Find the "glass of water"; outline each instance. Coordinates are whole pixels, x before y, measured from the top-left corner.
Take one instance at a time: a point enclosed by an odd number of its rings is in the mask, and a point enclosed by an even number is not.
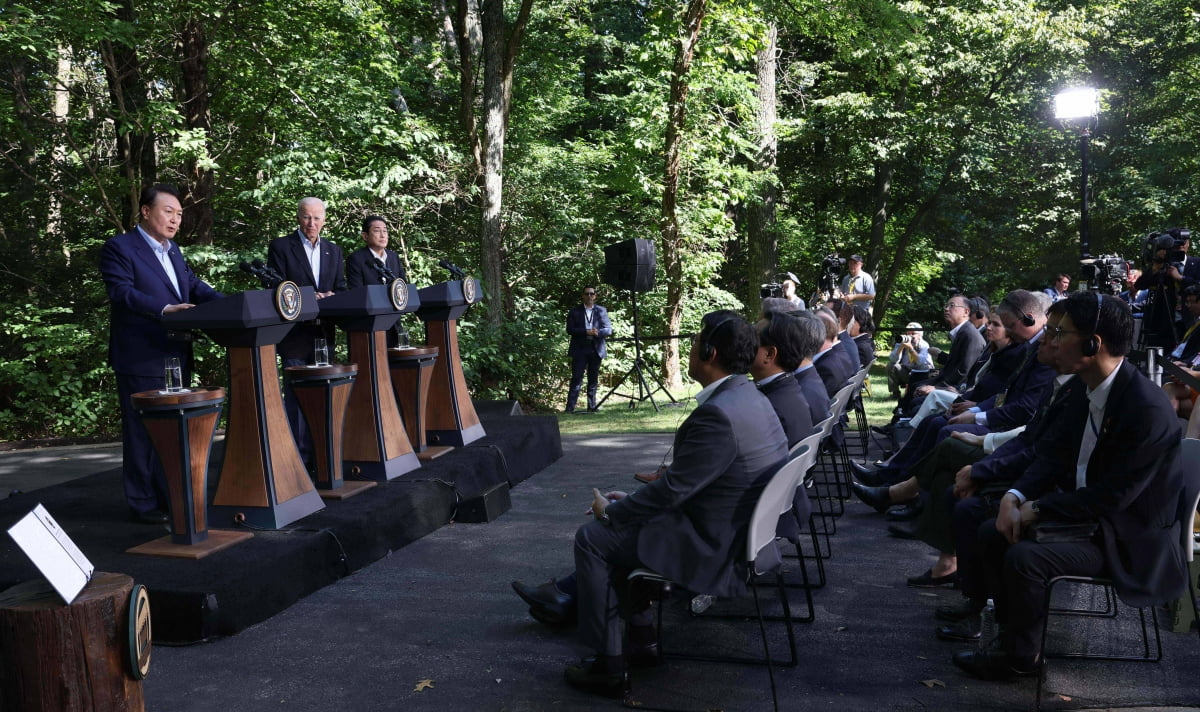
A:
[[[165,390],[169,393],[177,393],[183,390],[182,373],[180,361],[178,357],[169,357],[165,359],[164,369],[165,373]]]
[[[327,341],[323,338],[318,338],[314,340],[314,366],[329,366],[329,355]]]

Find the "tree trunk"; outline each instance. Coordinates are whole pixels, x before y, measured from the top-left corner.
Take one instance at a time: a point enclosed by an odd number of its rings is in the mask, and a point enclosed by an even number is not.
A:
[[[680,30],[680,39],[673,65],[664,150],[664,181],[660,223],[663,263],[667,281],[666,326],[667,334],[678,334],[681,326],[684,289],[682,263],[683,242],[678,220],[677,209],[682,138],[686,114],[686,99],[689,87],[688,76],[706,7],[706,0],[689,0]],[[680,352],[678,341],[671,339],[664,342],[663,376],[668,388],[679,388],[682,384],[679,368]]]
[[[71,258],[71,244],[62,225],[62,200],[59,191],[63,183],[62,176],[68,153],[66,136],[56,136],[52,145],[48,181],[53,188],[47,191],[47,205],[45,229],[46,235],[57,244],[65,264],[69,266]],[[68,48],[59,45],[57,56],[56,80],[53,94],[52,113],[54,124],[65,133],[70,104],[70,78],[72,65]]]
[[[482,167],[481,222],[481,259],[484,291],[486,296],[486,309],[489,325],[498,329],[504,322],[503,247],[501,217],[503,182],[503,157],[506,126],[506,112],[504,70],[504,0],[482,0],[481,17],[484,56],[483,129],[481,136]]]
[[[745,303],[754,312],[760,299],[759,289],[761,283],[771,281],[778,269],[778,237],[775,227],[777,196],[776,168],[777,138],[775,129],[777,117],[776,80],[777,28],[771,24],[767,29],[766,43],[756,56],[756,68],[758,111],[756,123],[758,142],[757,169],[761,174],[758,201],[750,206],[747,212],[748,250]]]
[[[185,21],[180,33],[182,107],[186,125],[191,130],[204,132],[206,153],[211,150],[209,143],[211,135],[210,94],[207,71],[208,45],[204,28],[199,18],[192,16]],[[188,159],[186,166],[188,179],[183,202],[184,213],[180,232],[182,237],[190,237],[193,244],[211,245],[213,241],[214,216],[213,211],[214,172],[195,157]]]
[[[872,195],[872,209],[869,241],[864,270],[873,275],[877,275],[876,271],[883,253],[885,243],[886,225],[889,215],[889,203],[895,168],[894,163],[876,160],[874,164],[874,179]]]
[[[125,188],[128,209],[123,217],[124,227],[131,226],[138,211],[138,200],[142,186],[157,181],[155,139],[153,133],[141,126],[141,112],[148,103],[146,88],[135,47],[104,40],[100,44],[100,53],[105,69],[107,82],[113,109],[118,160],[122,166],[126,184]],[[132,0],[122,0],[116,11],[116,19],[131,26],[136,22]]]

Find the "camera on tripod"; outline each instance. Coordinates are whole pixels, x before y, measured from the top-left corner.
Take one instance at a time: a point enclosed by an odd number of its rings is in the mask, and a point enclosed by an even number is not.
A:
[[[1143,239],[1142,250],[1142,263],[1148,268],[1158,271],[1164,270],[1169,267],[1174,267],[1178,270],[1182,271],[1186,253],[1183,245],[1190,241],[1191,229],[1183,228],[1172,228],[1161,232],[1152,232]]]
[[[775,281],[769,283],[765,283],[760,286],[760,298],[764,299],[769,298],[786,298],[786,296],[783,282],[791,281],[795,288],[799,284],[799,280],[797,276],[790,272],[775,274]]]
[[[1105,255],[1099,257],[1080,260],[1080,281],[1087,286],[1088,290],[1094,291],[1107,295],[1118,295],[1123,291],[1129,276],[1129,263],[1122,257],[1115,255]]]

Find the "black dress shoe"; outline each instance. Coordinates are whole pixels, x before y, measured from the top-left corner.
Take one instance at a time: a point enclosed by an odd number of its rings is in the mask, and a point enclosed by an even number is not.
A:
[[[887,510],[886,515],[887,521],[899,522],[904,521],[910,521],[916,518],[921,512],[923,508],[923,502],[919,497],[910,502],[894,506]]]
[[[140,512],[135,510],[131,510],[131,517],[133,521],[143,524],[152,525],[160,525],[168,523],[169,519],[168,515],[160,510],[155,509],[145,512]]]
[[[565,679],[572,686],[578,689],[607,697],[619,699],[625,697],[630,692],[630,680],[628,672],[624,670],[615,672],[610,671],[604,663],[595,656],[584,658],[579,665],[569,665],[565,671]]]
[[[552,626],[573,625],[577,619],[577,609],[575,599],[560,591],[553,580],[539,586],[530,586],[518,581],[511,582],[513,589],[530,607],[530,614],[538,621]]]
[[[851,482],[851,487],[853,491],[859,499],[876,510],[877,512],[882,513],[888,509],[892,504],[889,494],[889,488],[882,486],[866,486],[856,482]]]
[[[1038,674],[1040,667],[1040,662],[1021,663],[1002,650],[989,649],[983,650],[960,651],[953,656],[953,664],[978,679],[1001,681],[1024,676],[1032,676]]]
[[[876,469],[862,464],[850,459],[850,465],[856,479],[863,484],[870,486],[879,486],[885,484]]]
[[[907,578],[908,587],[931,588],[946,585],[954,585],[957,581],[957,572],[941,576],[934,576],[931,569],[917,576]]]
[[[902,539],[917,539],[915,527],[905,523],[894,523],[887,526],[887,531],[891,536]]]
[[[977,616],[975,619],[970,618],[937,627],[935,632],[937,639],[954,642],[976,642],[981,638],[980,622]]]
[[[942,605],[937,607],[934,614],[936,619],[945,621],[954,622],[977,616],[981,613],[985,605],[984,601],[967,598],[963,598],[959,603]]]
[[[894,428],[893,424],[890,423],[882,426],[872,425],[869,430],[881,435],[888,436],[892,434]]]

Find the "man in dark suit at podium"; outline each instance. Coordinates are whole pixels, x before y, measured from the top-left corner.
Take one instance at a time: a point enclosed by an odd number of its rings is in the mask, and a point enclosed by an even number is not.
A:
[[[596,303],[596,287],[587,285],[582,291],[582,303],[574,307],[568,312],[566,330],[571,337],[568,352],[572,365],[572,371],[566,412],[574,413],[585,370],[588,378],[588,412],[595,412],[597,405],[598,373],[601,360],[606,357],[606,337],[613,333],[607,310]]]
[[[203,281],[188,267],[177,245],[171,240],[179,229],[182,213],[179,193],[173,186],[155,185],[144,188],[139,201],[140,223],[133,230],[109,239],[101,249],[99,264],[111,307],[109,361],[116,375],[122,418],[123,466],[124,488],[133,519],[153,525],[167,522],[168,499],[164,472],[131,400],[132,393],[163,389],[165,358],[179,358],[184,385],[190,382],[192,352],[190,340],[172,339],[160,321],[162,315],[185,309],[223,296]]]
[[[347,289],[343,266],[344,258],[340,247],[319,237],[325,221],[325,203],[315,197],[306,197],[299,202],[297,215],[299,226],[298,230],[286,236],[271,241],[268,250],[268,265],[287,279],[301,287],[310,286],[315,289],[317,300]],[[335,336],[333,322],[323,323],[319,320],[297,324],[277,346],[284,367],[307,365],[312,357],[315,339],[324,338],[332,352]],[[312,445],[306,422],[290,385],[285,385],[285,408],[291,429],[304,462],[308,465],[312,460]]]
[[[386,280],[375,265],[376,261],[382,262],[387,271],[404,282],[408,282],[406,272],[397,253],[387,248],[389,237],[388,226],[383,217],[373,215],[364,219],[362,236],[366,245],[350,254],[346,260],[346,280],[349,290],[365,285],[386,283]],[[401,322],[397,322],[396,326],[387,330],[387,348],[395,348],[400,342],[399,336],[403,329]]]

